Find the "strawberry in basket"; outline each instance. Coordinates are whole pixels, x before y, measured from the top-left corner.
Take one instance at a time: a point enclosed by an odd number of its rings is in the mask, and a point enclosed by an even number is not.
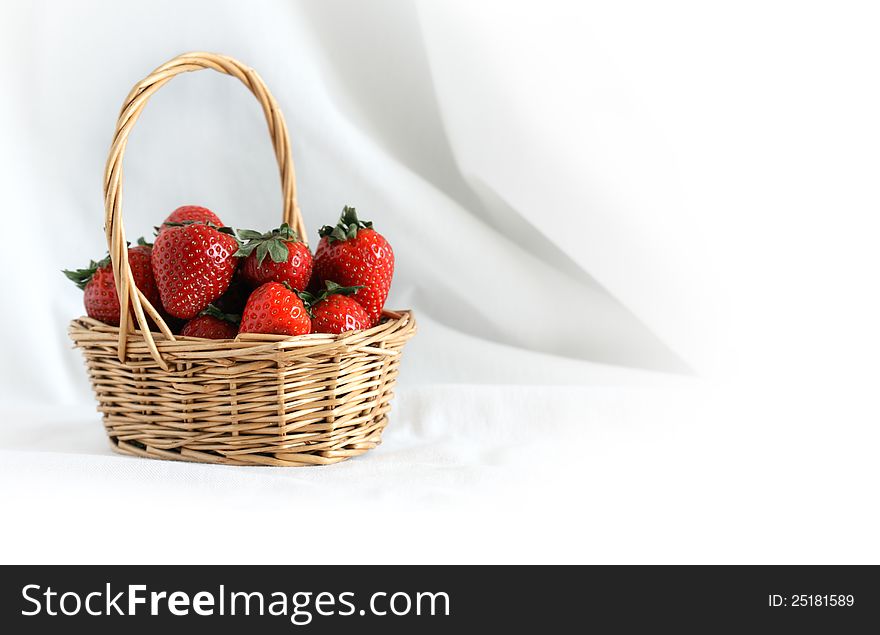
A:
[[[346,206],[336,226],[324,226],[318,231],[321,238],[315,254],[315,282],[319,287],[327,280],[331,280],[343,286],[362,286],[352,297],[367,311],[371,326],[378,322],[391,285],[394,267],[394,255],[391,246],[386,239],[372,228],[372,223],[359,221],[355,208]]]
[[[244,258],[241,271],[242,279],[254,289],[267,282],[287,282],[293,290],[303,291],[307,287],[312,273],[312,256],[307,246],[302,242],[294,230],[285,223],[278,228],[264,234],[251,230],[239,230],[238,235],[244,242],[235,255]]]
[[[371,327],[371,318],[364,308],[351,296],[362,288],[358,286],[343,287],[327,279],[325,289],[317,296],[307,292],[299,294],[306,304],[312,319],[312,332],[337,334],[348,331],[364,329]]]
[[[152,267],[163,305],[168,314],[177,318],[190,319],[195,317],[211,303],[221,297],[228,289],[239,259],[234,255],[240,245],[229,228],[221,228],[200,222],[185,221],[179,224],[166,222],[156,238],[151,257]]]
[[[253,333],[276,334],[292,336],[307,334],[311,332],[311,321],[310,316],[301,298],[287,283],[268,282],[255,290],[250,296],[245,306],[239,330],[240,333]]]
[[[118,326],[120,321],[120,306],[109,256],[97,262],[91,261],[88,268],[73,270],[64,270],[65,275],[84,291],[84,305],[88,316],[110,325]],[[140,238],[137,246],[128,249],[128,259],[135,283],[158,312],[162,310],[159,293],[150,263],[151,257],[151,245]]]
[[[210,305],[197,316],[185,323],[180,333],[184,336],[214,339],[232,339],[236,337],[238,330],[239,315],[229,314],[224,313],[214,305]]]
[[[156,228],[157,233],[161,232],[167,225],[172,226],[187,222],[200,222],[213,225],[218,227],[222,227],[223,223],[217,215],[209,209],[204,207],[192,205],[177,207],[163,222],[160,226]]]

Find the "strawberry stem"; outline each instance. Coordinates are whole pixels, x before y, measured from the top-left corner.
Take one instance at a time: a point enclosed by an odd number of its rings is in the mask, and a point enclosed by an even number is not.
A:
[[[278,263],[285,262],[289,256],[289,250],[288,243],[300,242],[299,235],[285,222],[278,228],[262,234],[254,230],[245,229],[237,231],[240,244],[238,251],[234,255],[238,257],[247,257],[256,250],[257,264],[261,266],[267,254],[270,256],[273,262]]]
[[[209,304],[199,315],[206,315],[238,325],[241,320],[241,315],[235,314],[228,314],[223,312],[213,304]]]
[[[362,229],[372,229],[372,221],[359,221],[355,207],[345,206],[338,222],[336,226],[325,225],[319,229],[319,237],[327,237],[330,242],[337,241],[341,241],[356,238],[358,231]]]
[[[308,309],[322,301],[333,295],[351,295],[363,288],[363,285],[349,286],[345,287],[329,280],[325,280],[325,289],[321,290],[318,294],[313,294],[307,291],[301,291],[296,293]]]

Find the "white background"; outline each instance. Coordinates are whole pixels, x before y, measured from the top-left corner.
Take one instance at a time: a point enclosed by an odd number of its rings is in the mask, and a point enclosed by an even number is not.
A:
[[[0,207],[5,231],[0,322],[0,502],[4,507],[2,561],[153,562],[877,562],[878,334],[880,111],[878,17],[870,2],[647,3],[513,2],[0,2],[0,8]],[[81,294],[58,272],[103,254],[101,175],[118,108],[131,85],[176,53],[207,49],[235,56],[258,70],[278,100],[291,130],[301,204],[311,235],[351,203],[393,243],[398,264],[389,305],[415,309],[421,331],[407,348],[391,425],[381,447],[365,456],[327,469],[223,468],[131,459],[109,452],[78,354],[66,340],[66,322],[82,313]],[[127,146],[124,210],[132,240],[181,204],[207,204],[232,226],[266,229],[280,218],[280,189],[262,114],[252,96],[229,77],[204,72],[176,78],[152,99]]]

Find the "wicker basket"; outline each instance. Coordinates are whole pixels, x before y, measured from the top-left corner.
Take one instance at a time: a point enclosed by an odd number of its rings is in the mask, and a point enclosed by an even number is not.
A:
[[[138,456],[235,465],[299,466],[340,462],[377,446],[386,425],[403,346],[417,329],[410,311],[383,312],[383,320],[374,328],[337,335],[317,334],[293,337],[241,333],[235,340],[211,340],[174,336],[153,306],[136,287],[129,267],[121,209],[122,162],[128,136],[151,95],[179,73],[210,69],[238,78],[256,97],[265,114],[279,166],[283,192],[283,220],[307,237],[296,199],[294,170],[287,130],[281,111],[257,73],[234,59],[220,55],[200,52],[181,55],[161,66],[132,88],[121,109],[104,176],[105,230],[122,309],[119,328],[85,317],[72,321],[68,333],[82,352],[109,439],[118,451]],[[150,319],[160,332],[149,331]]]

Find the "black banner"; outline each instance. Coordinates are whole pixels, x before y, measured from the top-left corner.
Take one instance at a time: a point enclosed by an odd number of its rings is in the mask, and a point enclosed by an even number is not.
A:
[[[719,627],[776,628],[841,632],[856,625],[877,624],[880,586],[874,567],[640,566],[569,567],[521,566],[470,567],[460,566],[289,566],[280,567],[185,566],[49,567],[3,567],[0,591],[1,623],[13,633],[35,628],[40,632],[85,627],[91,633],[143,632],[160,627],[163,633],[192,633],[194,628],[227,627],[262,633],[335,632],[342,628],[378,628],[388,632],[440,632],[486,625],[496,629],[585,629],[599,625],[623,630],[652,624],[663,629],[711,632]]]

